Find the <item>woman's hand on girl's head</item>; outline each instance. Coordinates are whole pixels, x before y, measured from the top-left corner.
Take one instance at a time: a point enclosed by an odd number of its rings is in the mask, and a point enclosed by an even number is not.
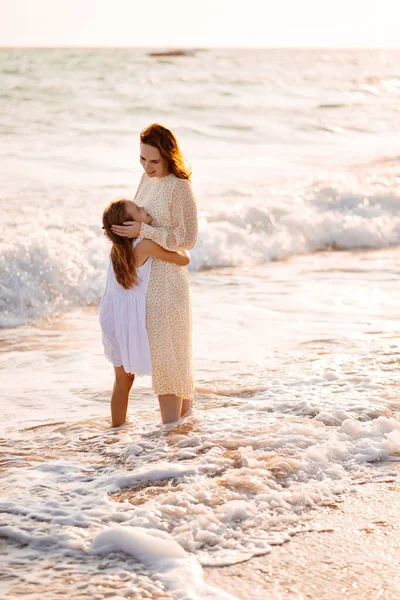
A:
[[[133,238],[137,238],[139,235],[141,226],[141,222],[133,221],[127,221],[120,225],[112,225],[111,229],[112,229],[113,233],[122,237]]]

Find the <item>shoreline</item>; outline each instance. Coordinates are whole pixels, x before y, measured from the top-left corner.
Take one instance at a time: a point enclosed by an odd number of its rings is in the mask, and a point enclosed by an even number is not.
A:
[[[204,578],[206,582],[234,595],[240,600],[334,600],[351,598],[359,600],[400,600],[400,574],[396,566],[400,564],[400,463],[393,463],[391,472],[383,482],[375,482],[358,485],[353,493],[343,496],[337,504],[320,512],[310,523],[310,530],[295,536],[290,541],[279,546],[274,546],[269,554],[253,558],[248,562],[220,568],[204,568]]]

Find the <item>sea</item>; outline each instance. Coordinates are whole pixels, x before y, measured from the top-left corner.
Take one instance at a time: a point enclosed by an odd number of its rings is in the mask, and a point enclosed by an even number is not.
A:
[[[239,563],[274,552],[274,547],[313,527],[313,517],[356,491],[362,483],[389,481],[400,458],[400,287],[400,50],[200,49],[191,56],[151,58],[147,49],[0,49],[0,54],[0,445],[0,593],[2,598],[98,600],[145,599],[209,600],[235,598],[204,581],[204,570]],[[118,429],[111,428],[109,405],[114,373],[103,353],[98,316],[107,271],[109,246],[100,226],[104,207],[116,197],[133,198],[140,180],[139,133],[155,121],[173,130],[193,170],[192,182],[199,210],[199,236],[190,267],[193,310],[193,345],[196,389],[194,413],[174,424],[163,426],[149,377],[136,380],[131,394],[128,423]]]

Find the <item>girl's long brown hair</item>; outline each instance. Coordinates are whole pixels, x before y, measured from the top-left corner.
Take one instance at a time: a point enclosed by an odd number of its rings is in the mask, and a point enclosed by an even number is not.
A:
[[[190,179],[191,173],[191,169],[182,154],[175,136],[168,128],[156,123],[149,126],[141,132],[140,137],[141,143],[156,147],[159,151],[162,157],[168,161],[168,166],[170,173],[173,173],[177,177],[183,179]]]
[[[126,289],[130,289],[139,282],[134,257],[134,252],[131,239],[119,236],[112,232],[111,225],[122,225],[125,221],[130,220],[130,216],[127,212],[126,201],[121,199],[111,202],[105,210],[102,217],[103,227],[107,236],[112,243],[112,247],[110,252],[110,256],[114,270],[116,279],[120,285]]]

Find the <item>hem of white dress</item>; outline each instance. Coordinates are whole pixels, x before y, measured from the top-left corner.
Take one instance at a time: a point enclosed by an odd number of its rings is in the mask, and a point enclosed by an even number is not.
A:
[[[122,364],[124,363],[118,364],[117,364],[112,360],[105,354],[105,355],[108,360],[114,367],[118,368],[122,366],[123,366],[125,371],[128,375],[135,375],[135,377],[140,377],[151,376],[151,373],[145,372],[136,371],[132,373],[131,371],[126,371],[125,366]]]

